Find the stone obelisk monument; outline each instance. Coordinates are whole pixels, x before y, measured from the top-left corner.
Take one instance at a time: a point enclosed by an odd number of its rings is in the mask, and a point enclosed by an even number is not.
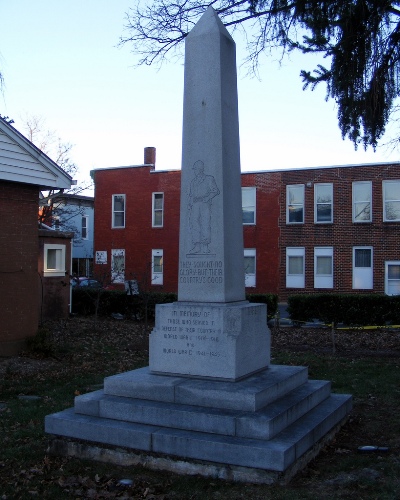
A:
[[[209,8],[187,37],[185,47],[185,71],[183,115],[181,198],[180,217],[179,301],[212,302],[232,302],[245,300],[242,213],[238,106],[235,43],[213,9]]]
[[[270,342],[265,305],[245,301],[236,77],[235,44],[211,6],[186,38],[179,278],[178,302],[156,306],[156,325],[150,336],[150,366],[104,378],[104,389],[75,397],[75,407],[46,416],[45,431],[54,435],[49,452],[156,467],[183,473],[198,474],[243,481],[274,482],[289,478],[312,458],[343,422],[351,408],[351,395],[331,394],[329,381],[309,381],[307,367],[270,365]]]
[[[150,337],[150,368],[153,373],[165,373],[235,381],[266,368],[270,360],[270,341],[266,318],[266,306],[262,304],[249,304],[245,299],[243,237],[241,194],[239,131],[235,43],[213,9],[209,8],[186,38],[185,57],[180,224],[178,303],[157,306],[156,325]]]

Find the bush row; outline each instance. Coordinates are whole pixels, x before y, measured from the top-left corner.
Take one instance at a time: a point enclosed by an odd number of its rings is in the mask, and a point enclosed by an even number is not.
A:
[[[342,323],[349,326],[365,326],[370,325],[375,326],[396,325],[400,325],[400,296],[393,296],[369,294],[316,294],[312,295],[296,295],[288,297],[288,312],[292,321],[297,322],[303,322],[315,319],[322,321],[329,324],[336,323],[334,324]]]
[[[127,295],[125,291],[88,289],[83,289],[75,288],[72,292],[72,312],[76,314],[89,315],[94,314],[96,310],[96,306],[98,307],[97,311],[99,316],[109,316],[113,314],[121,314],[125,316],[139,318],[144,318],[147,309],[148,318],[154,317],[155,305],[165,303],[173,302],[177,300],[176,294],[170,293],[154,292],[146,294],[134,295]]]
[[[173,293],[153,292],[145,293],[138,295],[127,295],[125,291],[115,291],[91,289],[74,288],[72,292],[72,312],[76,314],[89,315],[95,313],[97,301],[98,303],[98,316],[109,316],[116,313],[139,319],[145,317],[147,308],[147,318],[153,319],[155,315],[155,308],[156,304],[170,303],[177,301],[177,294]],[[278,300],[277,295],[271,294],[247,294],[246,298],[249,302],[262,303],[267,304],[268,317],[269,319],[275,315],[277,310]]]

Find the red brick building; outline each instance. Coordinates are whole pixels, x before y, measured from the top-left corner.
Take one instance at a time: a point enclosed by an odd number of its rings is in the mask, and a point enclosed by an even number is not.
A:
[[[0,334],[0,356],[14,355],[23,347],[26,339],[36,333],[38,328],[41,300],[42,296],[38,271],[39,239],[38,217],[39,199],[39,190],[49,188],[70,188],[71,178],[7,122],[0,118],[0,296],[2,308]],[[57,252],[61,249],[50,245],[45,248],[50,252]],[[63,262],[62,270],[65,276],[66,267]]]
[[[242,173],[242,198],[244,238],[245,280],[247,292],[277,293],[282,302],[290,295],[299,293],[338,292],[362,292],[400,294],[400,163],[390,164],[356,165]],[[125,280],[136,278],[150,289],[177,292],[179,228],[180,171],[155,171],[155,148],[146,148],[144,165],[94,170],[93,175],[95,186],[95,273],[110,272],[113,280],[122,284]]]

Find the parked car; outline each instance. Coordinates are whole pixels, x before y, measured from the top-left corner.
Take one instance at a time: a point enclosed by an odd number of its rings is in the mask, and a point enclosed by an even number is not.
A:
[[[102,288],[102,287],[101,283],[94,279],[89,278],[85,277],[76,277],[71,280],[71,283],[72,287],[83,287],[98,288]]]

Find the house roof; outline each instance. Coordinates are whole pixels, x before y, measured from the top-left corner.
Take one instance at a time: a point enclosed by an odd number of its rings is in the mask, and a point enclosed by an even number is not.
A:
[[[16,182],[36,185],[41,189],[47,189],[51,188],[62,189],[66,189],[71,188],[72,178],[53,161],[18,131],[3,119],[0,117],[0,180]]]

